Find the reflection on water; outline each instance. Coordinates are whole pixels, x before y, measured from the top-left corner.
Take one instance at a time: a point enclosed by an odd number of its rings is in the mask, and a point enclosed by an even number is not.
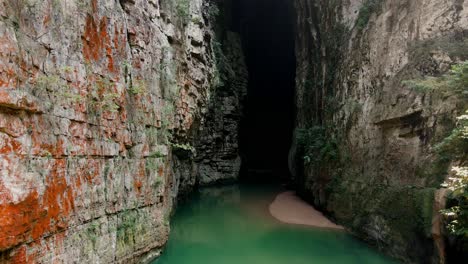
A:
[[[269,215],[268,206],[279,191],[269,187],[259,186],[231,186],[227,187],[204,189],[178,208],[171,225],[171,235],[167,246],[162,256],[154,264],[263,264],[282,264],[360,263],[394,263],[351,236],[341,231],[323,230],[307,227],[283,224],[275,220]]]

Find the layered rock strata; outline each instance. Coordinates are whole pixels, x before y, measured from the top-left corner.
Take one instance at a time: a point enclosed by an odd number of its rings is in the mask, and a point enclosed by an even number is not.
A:
[[[63,1],[1,0],[0,8],[0,262],[19,263],[132,263],[146,258],[165,244],[169,230],[169,217],[179,192],[190,191],[200,175],[205,175],[206,169],[198,169],[194,135],[203,129],[231,136],[225,143],[226,154],[213,154],[200,148],[203,158],[221,160],[227,157],[236,160],[236,122],[240,106],[231,95],[216,95],[216,76],[219,72],[215,49],[218,41],[213,29],[220,14],[216,2],[200,0],[149,1],[143,0],[67,0]],[[218,128],[211,122],[220,122],[218,117],[205,119],[205,113],[213,107],[213,100],[226,103],[222,115],[228,117],[225,128]],[[217,178],[236,178],[237,164],[227,166],[220,163],[210,169],[218,174]],[[204,147],[211,148],[218,141],[205,140]],[[242,54],[230,56],[242,66]],[[212,180],[203,178],[207,184]]]

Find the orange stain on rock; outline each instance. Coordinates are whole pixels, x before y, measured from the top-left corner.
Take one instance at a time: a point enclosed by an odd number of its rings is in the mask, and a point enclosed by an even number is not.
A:
[[[44,27],[47,27],[49,24],[51,20],[50,14],[46,14],[44,17],[43,22]]]
[[[10,137],[3,139],[3,144],[0,144],[0,154],[6,154],[17,153],[21,153],[22,147],[21,143],[14,139]]]
[[[97,13],[98,9],[98,0],[92,0],[91,4],[92,6],[92,11],[94,14]]]
[[[120,35],[117,24],[115,24],[114,27],[114,36],[113,43],[115,48],[119,51],[120,51]]]
[[[164,173],[164,167],[162,166],[161,165],[158,169],[158,175],[161,177],[163,177]]]
[[[7,249],[26,241],[30,238],[32,231],[32,225],[38,220],[39,216],[40,206],[38,200],[38,195],[37,191],[33,191],[22,202],[15,204],[9,203],[0,205],[0,230],[2,230],[2,235],[0,238],[0,249]]]
[[[141,181],[137,180],[135,180],[134,184],[134,188],[135,188],[138,194],[142,193],[141,192],[141,188],[143,185]]]
[[[100,57],[100,52],[102,48],[102,42],[99,36],[98,27],[93,17],[88,14],[86,19],[86,23],[83,38],[83,54],[86,60],[90,61],[91,60],[97,61]]]
[[[0,87],[15,87],[16,85],[16,74],[13,69],[9,68],[5,69],[1,69],[0,67]]]
[[[31,135],[32,143],[33,144],[32,153],[38,155],[46,155],[44,154],[50,155],[54,157],[60,157],[64,155],[65,153],[65,142],[60,138],[55,140],[51,140],[47,138],[47,136],[43,134],[38,131],[34,131]]]
[[[137,169],[139,170],[135,172],[134,177],[134,187],[136,190],[138,195],[140,195],[142,194],[141,190],[143,186],[143,182],[146,176],[146,165],[144,161],[141,161]]]
[[[33,261],[29,259],[28,258],[26,248],[27,247],[23,246],[16,250],[16,252],[7,260],[9,264],[10,263],[14,264],[33,263]]]
[[[102,167],[100,161],[98,160],[90,160],[92,161],[88,161],[88,163],[85,169],[86,169],[86,173],[85,171],[84,176],[88,184],[99,184],[101,183],[101,179],[99,176],[101,175],[101,171]]]
[[[99,62],[104,56],[104,54],[107,59],[107,66],[108,70],[112,73],[118,72],[114,64],[112,41],[107,31],[108,27],[108,18],[104,16],[100,21],[96,21],[93,16],[88,14],[86,20],[85,29],[82,40],[83,42],[83,54],[85,59],[89,61]],[[115,38],[114,40],[114,46],[115,44]]]
[[[2,230],[0,238],[0,250],[11,248],[22,243],[27,242],[34,241],[46,235],[54,233],[67,227],[67,219],[74,207],[74,198],[72,188],[66,181],[65,175],[66,161],[62,159],[53,161],[49,164],[50,168],[49,174],[46,179],[45,188],[42,194],[37,190],[33,189],[22,201],[14,203],[12,201],[0,204],[0,230]]]

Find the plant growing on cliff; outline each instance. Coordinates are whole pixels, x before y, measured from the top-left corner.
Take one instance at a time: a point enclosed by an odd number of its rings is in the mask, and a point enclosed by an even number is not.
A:
[[[171,143],[171,146],[176,150],[182,150],[192,152],[192,153],[195,152],[195,148],[192,146],[188,144],[183,144]]]
[[[88,112],[92,112],[102,114],[102,111],[108,111],[113,113],[118,111],[120,107],[115,101],[121,96],[117,93],[113,92],[115,85],[110,79],[101,77],[92,85],[88,100],[89,107]]]
[[[28,19],[27,11],[31,12],[32,8],[34,8],[35,3],[33,1],[31,4],[29,0],[4,0],[3,7],[6,13],[5,22],[10,23],[17,32],[22,26],[27,23]]]
[[[50,75],[42,75],[37,78],[36,82],[36,86],[40,91],[44,91],[53,92],[61,89],[62,83],[59,75],[52,74]]]
[[[162,151],[156,151],[151,153],[147,156],[150,158],[163,158],[167,156],[166,154],[161,152]]]
[[[359,14],[356,23],[357,28],[360,30],[364,29],[367,25],[369,21],[372,14],[379,11],[381,8],[383,0],[366,0],[361,7],[359,11]]]
[[[220,12],[219,8],[217,4],[213,2],[211,2],[207,9],[207,13],[208,15],[211,19],[215,19],[220,13]]]
[[[443,185],[443,186],[448,188],[451,192],[451,197],[456,203],[452,206],[447,209],[440,211],[446,218],[447,222],[446,226],[450,233],[455,235],[468,237],[468,167],[454,167],[453,170],[455,172],[454,176],[449,178]]]
[[[138,220],[138,215],[136,211],[132,210],[124,210],[118,217],[119,221],[117,225],[117,241],[120,242],[128,242],[130,238],[134,236],[135,227]]]
[[[153,171],[154,171],[158,169],[160,165],[158,158],[150,157],[149,157],[145,159],[145,167],[148,171],[147,170],[147,174],[150,174],[152,170]]]
[[[81,11],[88,12],[92,11],[91,10],[91,8],[90,1],[83,0],[80,0],[76,1],[77,8]]]
[[[90,224],[86,230],[87,235],[91,241],[93,245],[93,249],[94,248],[96,247],[96,243],[99,235],[100,230],[100,226],[99,223],[95,222],[94,222]]]
[[[176,1],[175,6],[175,10],[177,15],[185,25],[189,21],[190,17],[190,0],[174,0]]]
[[[214,71],[213,80],[213,84],[215,88],[223,86],[228,80],[228,75],[233,76],[235,76],[235,74],[232,70],[228,59],[224,53],[223,49],[223,45],[222,43],[215,40],[213,40],[212,45],[213,48],[214,58],[216,66]]]
[[[466,52],[468,49],[468,38],[464,35],[468,34],[463,31],[456,31],[452,34],[449,34],[442,36],[434,38],[416,41],[411,43],[408,50],[409,54],[410,60],[414,62],[419,63],[425,60],[433,61],[432,59],[434,52],[445,54],[452,58],[457,58],[463,60],[468,59],[468,53]]]
[[[297,138],[299,145],[303,148],[304,154],[304,162],[307,164],[312,163],[310,164],[316,165],[325,162],[338,161],[338,147],[337,140],[332,136],[328,134],[326,129],[322,126],[314,126],[312,127],[298,130],[297,134]]]
[[[447,228],[452,234],[460,236],[468,237],[468,168],[467,164],[468,152],[468,110],[465,115],[458,117],[458,123],[452,134],[439,144],[436,148],[438,152],[450,152],[453,158],[459,161],[462,166],[455,166],[452,168],[454,175],[448,178],[446,182],[441,186],[448,188],[451,192],[450,197],[452,200],[452,206],[441,212],[447,218]]]
[[[172,135],[171,131],[170,126],[173,120],[174,111],[174,107],[173,104],[169,103],[166,102],[166,103],[163,108],[161,114],[160,133],[159,133],[161,137],[160,138],[161,141],[166,144],[170,142],[172,139]]]
[[[58,98],[64,100],[60,103],[70,105],[68,104],[80,103],[84,100],[83,96],[73,91],[68,83],[57,74],[51,74],[47,75],[42,75],[37,78],[36,83],[36,89],[34,92],[35,95],[40,96],[45,96],[47,93],[50,96]]]
[[[143,80],[135,80],[137,81],[132,81],[131,85],[129,90],[131,94],[136,95],[140,95],[146,93],[148,90],[146,82]]]
[[[464,237],[468,237],[468,157],[468,110],[465,114],[458,117],[456,126],[450,134],[438,144],[434,148],[440,160],[451,162],[458,165],[452,168],[454,175],[448,178],[442,185],[451,191],[449,202],[449,208],[440,212],[446,217],[446,227],[452,234]],[[418,91],[431,91],[453,95],[463,99],[467,97],[468,93],[468,60],[467,61],[454,65],[448,73],[439,77],[427,77],[415,80],[406,81],[403,83]],[[467,107],[465,102],[464,107]]]
[[[468,96],[468,61],[466,61],[461,63],[454,65],[449,72],[449,73],[439,77],[434,77],[430,76],[414,80],[409,80],[403,81],[403,85],[404,84],[413,89],[420,92],[431,91],[435,90],[441,92],[446,92],[458,94],[462,96]]]
[[[156,146],[158,142],[158,130],[156,127],[150,126],[145,129],[145,135],[147,139],[149,146]]]

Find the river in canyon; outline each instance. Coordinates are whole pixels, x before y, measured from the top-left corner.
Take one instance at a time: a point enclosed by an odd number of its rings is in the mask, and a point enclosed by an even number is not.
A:
[[[269,186],[247,185],[203,189],[194,195],[189,202],[183,203],[178,207],[171,224],[171,235],[168,243],[161,257],[152,264],[194,264],[198,263],[209,264],[315,264],[330,263],[383,264],[396,262],[384,256],[364,243],[356,239],[342,230],[322,229],[307,226],[282,223],[273,218],[269,211],[269,206],[281,189]]]

